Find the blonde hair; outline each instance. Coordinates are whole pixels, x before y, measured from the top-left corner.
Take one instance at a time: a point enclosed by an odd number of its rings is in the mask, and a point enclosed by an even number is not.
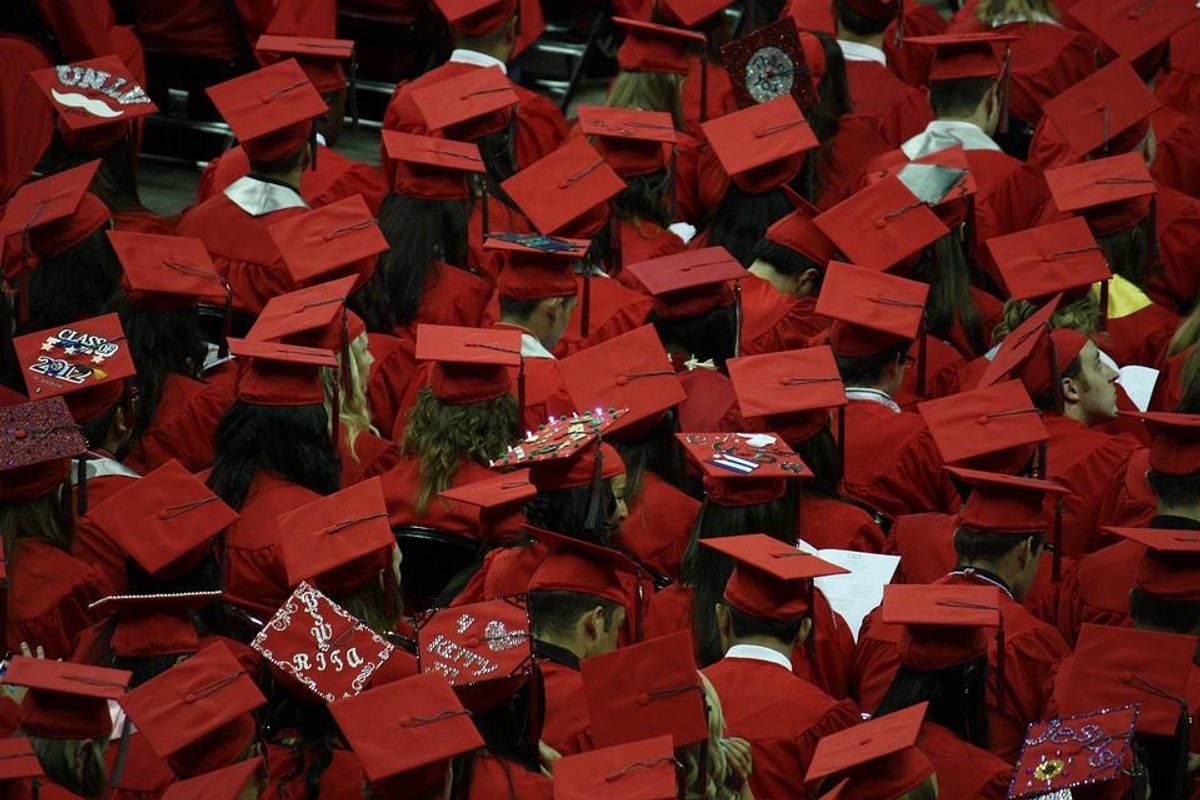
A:
[[[738,800],[740,793],[727,786],[730,769],[725,753],[725,723],[720,699],[711,683],[703,674],[697,672],[703,685],[709,726],[709,736],[705,761],[706,775],[700,776],[701,749],[704,743],[693,744],[676,752],[686,775],[686,787],[685,800]]]
[[[987,26],[991,27],[996,25],[997,21],[1015,17],[1023,18],[1031,25],[1035,24],[1037,15],[1044,15],[1057,19],[1059,15],[1051,0],[980,0],[976,13],[979,20]]]
[[[1100,308],[1096,299],[1090,293],[1077,301],[1058,309],[1051,318],[1050,328],[1070,328],[1088,334],[1096,333],[1100,327]],[[1022,323],[1035,313],[1037,307],[1028,301],[1011,299],[1005,302],[1003,318],[993,329],[993,341],[998,344]]]
[[[671,113],[676,128],[681,128],[683,123],[682,90],[682,77],[675,74],[632,71],[620,71],[610,86],[605,102],[605,106],[664,112]]]
[[[362,433],[367,432],[378,435],[378,430],[372,425],[367,393],[367,389],[373,357],[369,351],[369,342],[365,332],[350,342],[350,361],[349,368],[351,392],[340,397],[340,423],[350,455],[357,464],[356,440]],[[322,368],[322,381],[325,395],[324,404],[327,415],[332,415],[332,394],[339,388],[337,384],[340,373],[342,355],[339,351],[337,355],[339,368]]]

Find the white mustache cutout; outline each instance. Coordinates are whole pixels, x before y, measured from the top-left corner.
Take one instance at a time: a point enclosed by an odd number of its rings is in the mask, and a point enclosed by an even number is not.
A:
[[[94,116],[109,119],[120,117],[124,115],[124,109],[114,109],[101,100],[91,98],[79,93],[63,93],[51,88],[51,93],[56,102],[67,107],[80,109]]]

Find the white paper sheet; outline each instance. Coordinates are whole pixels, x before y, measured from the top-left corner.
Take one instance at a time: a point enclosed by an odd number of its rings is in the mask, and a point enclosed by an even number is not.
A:
[[[814,583],[827,598],[832,608],[846,620],[856,642],[864,617],[882,603],[883,587],[891,581],[900,561],[900,556],[875,554],[833,549],[819,550],[801,539],[797,545],[801,550],[817,555],[825,560],[849,570],[849,574],[815,578]]]
[[[1152,368],[1140,365],[1130,365],[1120,368],[1113,359],[1105,352],[1101,350],[1100,355],[1101,361],[1119,374],[1118,382],[1128,396],[1141,413],[1147,411],[1160,371]]]

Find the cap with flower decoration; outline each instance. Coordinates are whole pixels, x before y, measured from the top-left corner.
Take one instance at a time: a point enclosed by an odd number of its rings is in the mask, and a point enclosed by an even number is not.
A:
[[[499,131],[509,124],[511,117],[511,108],[519,102],[519,98],[504,72],[498,66],[479,69],[473,69],[413,90],[411,98],[429,131],[444,131],[447,137],[460,141],[475,141],[485,135]]]
[[[654,310],[659,316],[668,319],[681,319],[698,316],[736,301],[727,284],[731,281],[738,281],[748,276],[745,268],[723,247],[715,246],[685,252],[628,265],[624,268],[639,281],[647,291],[655,297]]]
[[[76,152],[98,153],[113,145],[129,132],[128,122],[159,111],[128,67],[115,54],[30,72],[29,77],[46,96],[58,115],[58,128],[69,148]]]
[[[307,582],[302,581],[252,641],[250,646],[262,655],[289,684],[299,687],[303,695],[329,703],[359,694],[392,654],[394,646]]]
[[[792,17],[786,15],[777,21],[723,45],[720,51],[721,61],[730,75],[738,108],[744,108],[790,94],[801,108],[807,111],[819,101],[817,68],[809,63],[810,48],[805,47],[795,21]],[[820,70],[824,70],[824,55],[819,46],[812,49],[821,61]],[[819,45],[819,41],[813,38],[813,42]]]
[[[882,616],[884,623],[904,626],[898,645],[900,663],[908,669],[925,672],[951,668],[987,655],[993,636],[990,630],[1001,628],[999,588],[993,586],[943,585],[910,585],[884,585]]]
[[[70,459],[87,452],[87,444],[62,397],[53,398],[0,407],[0,500],[15,502],[30,500],[45,494],[62,484],[69,474]]]
[[[162,795],[162,800],[239,800],[262,767],[261,758],[253,758],[185,780],[173,782]]]
[[[1167,42],[1176,33],[1200,18],[1200,9],[1192,2],[1161,2],[1142,0],[1081,0],[1070,5],[1067,14],[1081,26],[1092,33],[1122,58],[1132,62]]]
[[[830,334],[830,344],[835,355],[848,356],[872,355],[917,339],[922,323],[929,285],[868,268],[832,261],[828,265],[816,307],[816,313],[834,319]]]
[[[299,286],[352,274],[357,276],[357,287],[368,281],[375,268],[375,257],[389,249],[389,245],[362,196],[354,195],[303,214],[289,217],[268,226],[267,230],[278,249],[292,279]]]
[[[238,519],[239,515],[177,461],[171,460],[88,511],[90,520],[151,575],[167,578],[180,576],[194,569],[208,552],[208,543],[219,533]]]
[[[87,608],[101,616],[111,616],[115,623],[109,643],[112,653],[123,658],[142,658],[168,655],[175,656],[195,653],[201,648],[200,637],[191,617],[193,613],[222,598],[222,592],[218,590],[206,591],[111,595],[91,603]]]
[[[950,464],[968,462],[973,466],[997,472],[1018,472],[1032,460],[1036,446],[1048,440],[1049,436],[1039,412],[1020,381],[1013,380],[918,404],[918,411],[925,422],[944,461]]]
[[[112,732],[112,722],[107,701],[122,698],[131,678],[130,671],[91,666],[73,662],[14,656],[5,671],[2,683],[29,688],[20,710],[21,727],[27,735],[57,739],[106,739]]]
[[[229,286],[217,271],[203,242],[193,237],[171,236],[127,231],[109,230],[107,236],[123,268],[122,285],[126,296],[135,306],[153,310],[177,310],[191,308],[201,303],[224,305],[229,297]]]
[[[769,428],[778,432],[787,441],[793,443],[805,441],[828,424],[829,410],[847,405],[845,391],[832,350],[826,346],[730,359],[727,363],[728,372],[742,412],[747,418],[763,418]]]
[[[526,529],[532,537],[547,547],[549,553],[531,576],[528,591],[564,591],[595,596],[623,605],[629,602],[629,592],[627,588],[631,578],[639,573],[639,567],[626,556],[614,550],[529,525]]]
[[[1134,587],[1145,594],[1164,601],[1193,603],[1200,600],[1200,533],[1184,530],[1123,528],[1105,528],[1105,531],[1145,546],[1147,550],[1134,570]]]
[[[242,339],[229,339],[230,350],[234,355],[248,359],[249,363],[241,368],[236,399],[249,405],[283,407],[323,404],[325,392],[320,373],[321,367],[336,368],[337,362],[335,354],[329,350],[272,342],[259,342]]]
[[[460,36],[477,38],[492,33],[508,22],[517,12],[519,4],[516,0],[434,0],[434,4],[450,24],[453,30]]]
[[[845,569],[765,534],[746,534],[735,536],[701,540],[700,544],[732,558],[735,564],[724,589],[723,600],[726,604],[753,618],[776,621],[793,620],[808,613],[811,607],[811,579],[849,573]]]
[[[791,95],[785,95],[702,123],[704,134],[725,172],[741,190],[754,194],[763,194],[791,182],[803,165],[807,152],[816,148],[820,143],[796,101]]]
[[[1079,160],[1099,150],[1102,156],[1131,150],[1139,144],[1150,129],[1150,118],[1160,105],[1142,79],[1126,60],[1117,59],[1067,88],[1042,106],[1046,125],[1052,126]]]
[[[641,800],[672,800],[677,797],[677,764],[672,737],[665,735],[569,756],[555,762],[554,779],[554,800],[626,800],[637,797]]]
[[[1075,787],[1109,782],[1119,779],[1128,768],[1133,757],[1132,746],[1139,710],[1138,704],[1128,704],[1032,723],[1027,728],[1007,796],[1011,800],[1056,796]]]
[[[1107,280],[1112,274],[1103,252],[1083,219],[1075,217],[1058,222],[988,239],[986,244],[1010,298],[1021,300],[1041,301],[1061,292],[1084,291],[1094,283]]]
[[[622,71],[685,75],[689,72],[688,52],[703,47],[708,41],[704,34],[686,29],[615,16],[612,21],[625,29],[626,36],[617,53],[618,65]]]
[[[206,92],[225,120],[233,130],[247,156],[253,161],[274,161],[292,153],[311,140],[315,130],[314,120],[329,109],[296,60],[289,59],[207,88]]]
[[[471,328],[422,324],[417,326],[416,360],[434,362],[430,374],[429,384],[435,396],[443,403],[458,405],[481,402],[508,394],[511,387],[508,368],[521,366],[521,332],[516,329],[494,328]]]
[[[620,177],[629,177],[659,172],[670,166],[678,138],[671,115],[667,112],[647,111],[611,106],[581,106],[577,110],[581,133],[591,138],[594,147]]]
[[[848,774],[850,782],[847,796],[860,800],[892,800],[916,789],[934,772],[933,764],[917,749],[916,744],[929,703],[923,702],[821,737],[818,742],[804,780],[808,783],[832,776]]]
[[[748,506],[777,500],[786,493],[788,479],[808,479],[814,474],[798,455],[776,433],[681,433],[676,435],[686,454],[696,463],[702,474],[706,496],[715,504],[728,507]]]
[[[1150,173],[1143,156],[1140,152],[1131,152],[1047,170],[1044,176],[1058,211],[1080,213],[1097,236],[1108,236],[1128,228],[1152,214],[1158,186]]]
[[[583,660],[580,665],[593,739],[597,748],[609,747],[659,736],[671,735],[676,749],[708,739],[708,729],[704,688],[695,663],[692,639],[689,631],[680,631]]]
[[[540,232],[549,235],[557,234],[591,236],[607,218],[606,202],[626,188],[625,183],[599,153],[583,137],[568,141],[557,150],[530,165],[502,183],[501,187]]]
[[[625,409],[598,409],[549,420],[516,445],[510,446],[503,455],[488,464],[493,468],[530,467],[530,479],[539,491],[550,491],[592,485],[596,490],[598,481],[624,473],[625,465],[616,450],[600,440],[625,413]],[[594,491],[595,503],[599,500],[600,492]]]
[[[1160,474],[1179,476],[1190,475],[1200,472],[1200,415],[1168,412],[1130,414],[1143,420],[1152,438],[1149,459],[1150,468]]]
[[[971,487],[971,493],[958,512],[959,524],[976,532],[1024,536],[1045,531],[1049,526],[1043,511],[1046,495],[1068,495],[1068,490],[1054,482],[1032,478],[1019,477],[957,467],[945,467],[947,471]]]
[[[393,191],[407,196],[435,200],[467,200],[470,194],[467,178],[472,174],[482,174],[487,170],[477,144],[395,131],[385,130],[383,134],[384,152],[391,163]]]
[[[507,262],[497,281],[497,289],[500,296],[520,300],[527,300],[574,296],[577,290],[572,264],[586,256],[591,244],[588,240],[533,234],[507,232],[499,233],[491,232],[484,242],[484,251],[502,253]]]

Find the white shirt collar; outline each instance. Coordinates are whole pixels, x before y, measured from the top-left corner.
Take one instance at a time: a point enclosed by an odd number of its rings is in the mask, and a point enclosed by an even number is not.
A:
[[[459,48],[452,51],[449,60],[450,62],[467,64],[485,68],[490,67],[497,67],[507,76],[507,67],[505,63],[487,54],[472,50]]]
[[[883,66],[887,67],[887,57],[883,50],[873,46],[861,43],[842,40],[837,41],[846,61],[874,61]]]
[[[1000,151],[1000,147],[978,126],[970,122],[954,120],[936,120],[929,122],[924,132],[906,141],[901,147],[907,158],[911,160],[960,145],[966,150],[985,150]]]
[[[729,658],[738,658],[761,661],[778,665],[791,672],[793,666],[788,658],[774,650],[763,646],[748,644],[739,644],[731,646],[724,657]]]
[[[900,413],[901,409],[895,401],[886,393],[877,389],[859,387],[853,388],[848,387],[845,391],[846,396],[849,401],[860,401],[873,402],[885,406],[896,413]]]
[[[525,358],[537,358],[554,360],[555,356],[548,350],[544,346],[537,338],[526,332],[522,332],[521,356]]]
[[[293,188],[276,183],[264,181],[246,175],[225,188],[224,193],[229,200],[251,216],[257,217],[288,208],[307,208],[305,201]]]

